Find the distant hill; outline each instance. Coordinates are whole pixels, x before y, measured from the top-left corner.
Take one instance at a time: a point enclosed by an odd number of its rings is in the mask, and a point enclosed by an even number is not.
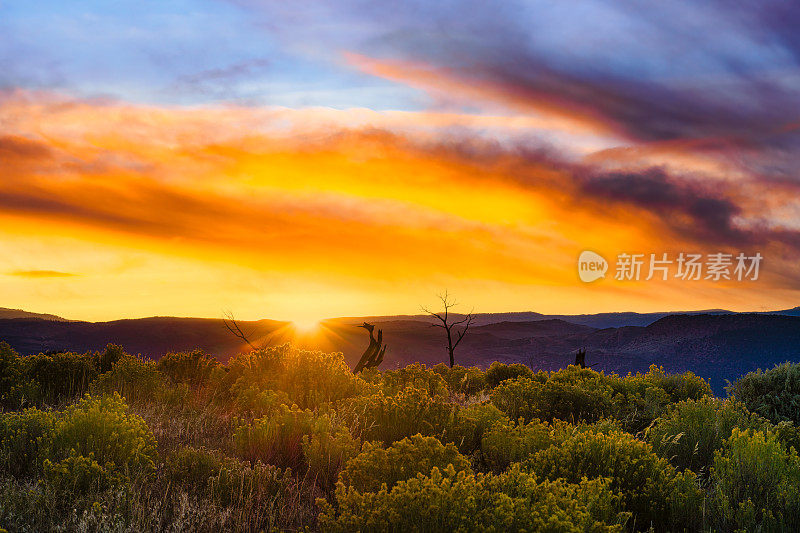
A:
[[[17,309],[4,308],[0,307],[0,319],[30,318],[36,318],[45,320],[66,321],[66,319],[55,315],[49,314],[35,313]]]
[[[710,380],[717,393],[722,393],[725,382],[757,368],[768,368],[785,361],[800,361],[800,308],[782,312],[756,313],[733,313],[719,310],[704,314],[647,314],[623,313],[556,318],[530,313],[481,315],[457,350],[458,364],[487,366],[493,361],[526,363],[535,369],[559,369],[573,362],[576,349],[587,348],[587,364],[598,370],[621,373],[644,371],[652,364],[662,365],[669,372],[691,371]],[[228,331],[221,320],[209,319],[159,317],[95,323],[26,317],[0,320],[0,338],[22,354],[50,351],[95,351],[110,343],[120,344],[130,353],[157,358],[168,352],[201,349],[223,360],[249,347]],[[290,341],[307,348],[343,352],[349,364],[355,364],[367,344],[367,334],[356,326],[364,321],[364,317],[324,320],[318,336],[294,338],[289,323],[270,320],[238,323],[256,344],[275,345]],[[394,368],[417,362],[433,365],[447,360],[442,329],[433,327],[429,316],[403,317],[368,317],[383,333],[388,348],[383,368]],[[622,325],[611,327],[597,327],[609,322]],[[662,315],[653,321],[640,324],[656,315]]]

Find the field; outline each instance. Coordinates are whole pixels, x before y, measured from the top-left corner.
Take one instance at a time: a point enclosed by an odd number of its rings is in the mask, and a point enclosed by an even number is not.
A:
[[[554,372],[535,372],[523,365],[493,364],[487,369],[412,364],[399,370],[353,374],[340,354],[301,350],[287,344],[236,356],[224,365],[199,351],[165,354],[158,362],[131,356],[111,344],[103,352],[20,355],[0,343],[0,527],[10,531],[682,531],[799,531],[800,527],[800,365],[783,364],[765,372],[747,374],[727,388],[728,398],[715,397],[706,381],[690,373],[674,375],[652,366],[647,373],[620,376],[572,366]]]

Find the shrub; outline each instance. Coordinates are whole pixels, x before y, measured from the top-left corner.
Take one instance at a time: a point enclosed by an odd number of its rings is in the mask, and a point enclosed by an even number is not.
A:
[[[592,422],[613,414],[613,392],[604,375],[589,369],[570,366],[566,369],[551,373],[539,372],[532,378],[519,378],[505,380],[491,392],[491,401],[512,419],[523,418],[527,421],[537,419],[548,421],[559,419],[575,423],[582,422]]]
[[[453,441],[462,453],[470,454],[481,448],[481,442],[484,435],[496,422],[510,423],[510,419],[491,403],[480,403],[457,409],[451,427],[447,429],[444,440],[448,442]]]
[[[429,476],[419,474],[414,478],[398,482],[392,489],[375,492],[362,492],[339,483],[335,491],[336,507],[323,500],[317,500],[320,507],[319,530],[326,532],[350,532],[418,531],[439,532],[462,531],[622,531],[626,516],[617,512],[615,499],[602,480],[585,481],[572,485],[559,481],[538,483],[534,476],[516,471],[498,476],[480,474],[474,475],[466,471],[457,472],[451,465],[442,471],[434,467]]]
[[[0,342],[0,406],[6,409],[19,407],[22,399],[22,391],[20,387],[22,383],[22,376],[21,359],[17,353],[5,342]]]
[[[782,421],[789,421],[800,427],[800,363],[795,364],[785,363],[767,371],[758,370],[747,374],[727,388],[729,394],[738,400],[744,403],[748,410],[761,416],[777,424]]]
[[[772,433],[734,429],[723,450],[716,452],[711,476],[712,488],[710,517],[715,529],[727,531],[800,531],[800,494],[797,489],[800,484],[800,459],[794,450],[786,451]]]
[[[457,448],[452,444],[444,445],[434,437],[425,437],[417,435],[397,442],[385,449],[376,443],[365,443],[361,453],[349,461],[340,475],[340,479],[344,484],[361,492],[378,492],[384,484],[390,489],[399,481],[410,479],[419,474],[429,475],[434,466],[443,470],[450,464],[457,471],[471,471],[469,460],[458,452]]]
[[[100,465],[94,458],[92,453],[89,457],[75,454],[74,449],[68,457],[54,464],[48,459],[43,460],[44,476],[48,483],[48,489],[53,491],[60,496],[68,498],[93,492],[99,492],[125,481],[118,473],[115,474],[110,467]]]
[[[157,456],[155,439],[145,423],[139,416],[128,413],[128,407],[118,394],[93,397],[88,395],[78,403],[68,408],[56,422],[54,430],[52,455],[55,463],[74,454],[93,459],[111,473],[119,473],[125,475],[147,472],[153,469]]]
[[[91,390],[93,394],[105,394],[118,393],[130,403],[135,404],[145,403],[159,397],[166,389],[164,376],[156,368],[156,363],[137,356],[126,355],[114,363],[110,371],[100,375],[92,385]]]
[[[201,350],[195,350],[190,352],[170,353],[166,354],[158,361],[156,368],[161,372],[166,375],[173,384],[185,384],[194,389],[202,388],[207,384],[214,370],[219,366],[219,362],[214,358],[206,354]]]
[[[424,390],[431,396],[442,395],[448,393],[448,387],[446,382],[442,375],[431,369],[427,369],[425,365],[418,363],[414,363],[401,369],[382,372],[382,387],[385,394],[392,395],[397,393],[407,388],[414,388]]]
[[[181,447],[171,457],[167,464],[168,476],[175,484],[186,487],[193,492],[209,496],[219,504],[225,506],[247,502],[268,500],[272,501],[287,492],[294,483],[290,470],[284,471],[279,468],[258,462],[252,465],[234,458],[227,457],[220,452],[203,448]]]
[[[418,433],[429,436],[441,436],[445,429],[452,423],[455,406],[441,397],[432,397],[424,390],[411,387],[402,390],[393,396],[386,396],[382,391],[366,396],[358,396],[341,402],[337,411],[341,412],[354,432],[364,440],[378,440],[387,445]]]
[[[238,381],[240,387],[256,386],[260,389],[280,391],[287,393],[292,402],[303,408],[312,408],[355,395],[362,389],[364,382],[353,374],[341,353],[327,353],[297,349],[286,343],[285,345],[267,348],[236,356],[228,363],[228,372],[219,375],[218,389],[222,391],[233,390]]]
[[[234,390],[234,395],[233,402],[239,412],[248,413],[255,417],[259,418],[274,413],[283,405],[291,403],[288,396],[284,391],[263,390],[254,386],[244,387],[243,384],[237,384]]]
[[[645,429],[657,418],[663,415],[671,404],[688,399],[698,399],[711,394],[710,386],[702,379],[689,372],[679,375],[666,375],[662,368],[652,365],[647,373],[630,374],[624,378],[616,375],[606,376],[607,381],[613,390],[614,416],[622,422],[624,428],[631,433],[637,433]]]
[[[688,469],[706,474],[713,460],[715,451],[721,449],[725,440],[729,438],[734,428],[745,429],[749,428],[762,429],[767,425],[766,421],[750,413],[739,403],[729,400],[725,401],[710,397],[706,397],[699,400],[688,400],[675,404],[665,416],[657,420],[652,427],[648,429],[646,436],[657,454],[668,459],[678,469]]]
[[[122,358],[127,356],[122,347],[114,344],[108,344],[103,352],[96,352],[93,357],[94,363],[99,373],[104,373],[112,370],[114,364]]]
[[[611,432],[605,434],[594,431],[575,432],[571,437],[538,453],[522,463],[524,469],[553,480],[562,478],[574,484],[585,478],[609,478],[611,490],[621,494],[625,510],[631,512],[636,529],[646,529],[650,527],[674,529],[691,526],[691,522],[681,523],[689,517],[697,518],[697,509],[687,509],[675,504],[695,506],[700,500],[699,490],[694,482],[694,474],[678,475],[665,459],[655,455],[649,445],[624,432]]]
[[[346,461],[358,453],[358,445],[349,432],[347,428],[333,420],[329,414],[318,415],[308,410],[302,410],[295,406],[291,408],[284,405],[274,414],[258,420],[251,425],[239,427],[234,436],[234,441],[237,452],[241,457],[254,461],[260,461],[303,471],[307,470],[323,485],[330,485],[334,482],[339,471]]]
[[[522,378],[531,378],[535,375],[530,368],[522,364],[516,363],[509,365],[495,361],[490,365],[485,374],[485,380],[488,388],[493,389],[502,382],[509,379]]]
[[[52,437],[55,421],[54,415],[48,411],[42,411],[35,408],[31,408],[20,412],[12,412],[0,414],[0,463],[2,471],[16,477],[21,477],[35,474],[40,468],[51,447]]]
[[[516,424],[504,421],[497,422],[484,434],[481,445],[484,461],[488,467],[497,472],[504,471],[511,464],[528,458],[537,452],[546,449],[556,442],[557,438],[551,426],[536,419],[526,424],[522,423]]]
[[[467,396],[474,396],[487,388],[486,373],[477,367],[472,367],[466,368],[457,364],[452,368],[442,363],[438,363],[432,370],[442,376],[451,392],[463,394]]]
[[[90,383],[98,373],[91,355],[87,354],[63,353],[55,354],[40,354],[23,357],[21,361],[21,377],[23,381],[28,381],[35,386],[31,391],[32,401],[37,404],[44,404],[54,406],[83,395],[88,389]]]

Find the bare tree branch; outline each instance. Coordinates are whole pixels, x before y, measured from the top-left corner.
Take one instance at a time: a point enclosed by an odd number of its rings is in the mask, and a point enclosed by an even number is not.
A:
[[[466,334],[474,319],[474,315],[472,311],[459,320],[452,320],[449,313],[450,309],[458,305],[457,302],[451,299],[449,294],[446,290],[444,293],[438,295],[444,309],[443,312],[436,313],[423,306],[421,307],[422,311],[437,319],[441,323],[433,323],[432,326],[441,328],[445,330],[447,339],[447,348],[449,357],[450,367],[453,368],[455,361],[454,352],[457,347]],[[456,326],[464,326],[459,328]]]
[[[249,335],[245,334],[241,329],[238,324],[232,312],[227,310],[224,314],[223,323],[230,333],[236,337],[242,340],[249,346],[254,350],[258,349],[249,339]]]

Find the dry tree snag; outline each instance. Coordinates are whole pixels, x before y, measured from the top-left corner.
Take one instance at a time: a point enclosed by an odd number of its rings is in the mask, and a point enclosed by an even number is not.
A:
[[[259,350],[249,339],[249,336],[242,331],[235,318],[232,312],[229,311],[224,313],[223,323],[229,332],[246,343],[253,350]]]
[[[378,329],[377,340],[373,335],[374,325],[364,322],[360,327],[365,329],[369,332],[370,340],[369,345],[352,372],[357,373],[365,369],[379,366],[383,360],[387,346],[382,344],[382,330]]]
[[[575,358],[575,366],[582,368],[586,368],[585,359],[586,354],[586,350],[587,349],[583,348],[577,351]]]
[[[438,319],[441,323],[434,323],[433,326],[442,328],[446,331],[447,343],[447,348],[449,356],[449,364],[451,368],[455,365],[454,352],[457,347],[467,332],[474,318],[472,311],[461,319],[455,320],[449,315],[449,310],[458,304],[450,299],[449,295],[446,291],[438,296],[442,302],[444,309],[442,312],[438,313],[433,312],[424,307],[421,309],[426,313]]]

